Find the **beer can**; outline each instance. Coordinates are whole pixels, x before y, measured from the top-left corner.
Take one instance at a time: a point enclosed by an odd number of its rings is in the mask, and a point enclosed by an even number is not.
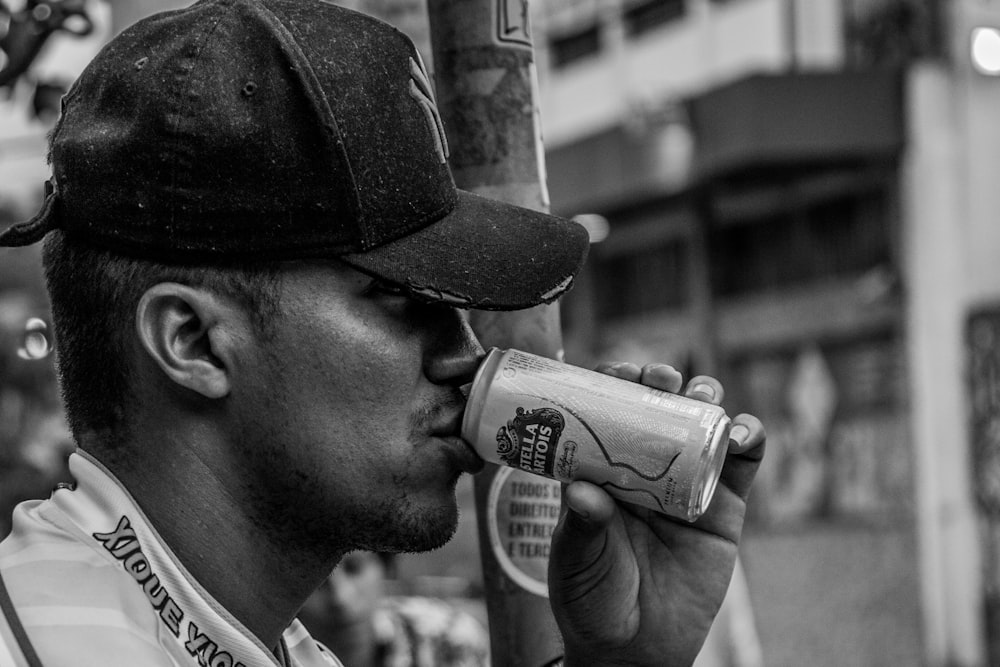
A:
[[[586,480],[600,486],[617,499],[694,522],[710,504],[725,459],[731,422],[721,407],[513,349],[491,349],[480,367],[471,386],[462,427],[462,436],[486,460],[564,482]]]

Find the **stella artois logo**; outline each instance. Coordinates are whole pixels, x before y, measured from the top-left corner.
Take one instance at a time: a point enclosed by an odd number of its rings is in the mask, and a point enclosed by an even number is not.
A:
[[[528,411],[518,406],[514,418],[498,430],[496,438],[498,455],[504,463],[533,473],[552,477],[554,473],[555,455],[559,439],[565,426],[565,419],[559,411],[552,408],[540,408]]]

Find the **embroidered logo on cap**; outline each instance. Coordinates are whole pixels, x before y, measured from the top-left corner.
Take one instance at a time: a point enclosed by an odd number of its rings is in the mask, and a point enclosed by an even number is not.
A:
[[[434,140],[436,149],[441,163],[445,163],[449,153],[448,143],[432,89],[421,58],[417,53],[417,60],[410,58],[411,81],[408,94],[416,100],[423,110],[431,130],[431,134]]]

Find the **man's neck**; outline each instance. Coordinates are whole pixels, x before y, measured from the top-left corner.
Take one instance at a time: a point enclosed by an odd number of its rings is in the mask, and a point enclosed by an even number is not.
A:
[[[221,479],[216,465],[192,448],[171,443],[130,443],[136,451],[157,452],[155,465],[148,460],[109,466],[112,472],[132,495],[170,549],[204,589],[268,648],[277,647],[281,634],[295,616],[304,601],[336,564],[336,554],[323,559],[286,543],[280,543],[248,514],[245,500],[232,493],[225,479]],[[82,443],[83,448],[100,455]]]

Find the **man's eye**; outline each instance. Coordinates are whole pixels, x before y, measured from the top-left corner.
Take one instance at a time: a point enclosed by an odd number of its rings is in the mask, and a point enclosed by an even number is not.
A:
[[[406,291],[401,285],[386,281],[375,279],[369,285],[365,292],[370,295],[395,296],[406,296]]]

